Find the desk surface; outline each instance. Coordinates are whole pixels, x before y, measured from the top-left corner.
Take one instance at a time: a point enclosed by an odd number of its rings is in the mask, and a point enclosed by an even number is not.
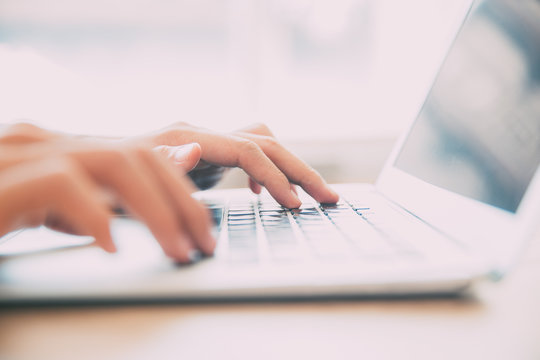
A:
[[[471,296],[460,299],[440,299],[259,304],[167,305],[112,307],[68,308],[38,308],[0,309],[0,359],[161,359],[266,359],[289,358],[315,359],[348,358],[387,359],[395,358],[428,359],[540,359],[540,236],[536,237],[519,266],[503,282],[480,284]]]

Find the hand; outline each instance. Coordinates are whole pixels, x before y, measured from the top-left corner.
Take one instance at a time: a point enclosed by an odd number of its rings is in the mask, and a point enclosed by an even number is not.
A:
[[[195,143],[178,146],[173,146],[159,145],[153,149],[163,154],[172,161],[178,167],[188,174],[188,175],[199,189],[207,189],[217,184],[222,177],[225,169],[220,166],[214,166],[203,162],[199,163],[201,155],[201,150],[200,145]],[[20,123],[7,127],[0,138],[0,144],[25,144],[45,141],[55,139],[73,137],[73,135],[63,134],[43,129],[28,123]],[[102,137],[98,140],[107,140],[116,141],[120,138],[108,138]],[[88,137],[77,136],[81,139],[83,138],[88,139]]]
[[[91,141],[60,136],[36,141],[4,141],[0,138],[0,235],[21,227],[47,224],[54,228],[59,228],[94,237],[98,245],[110,252],[116,251],[110,233],[109,224],[111,215],[106,195],[112,193],[132,213],[146,223],[167,255],[182,262],[190,262],[196,249],[211,255],[216,244],[210,233],[211,220],[205,208],[190,196],[194,188],[163,155],[147,148],[124,143]]]
[[[60,138],[65,135],[59,133],[53,132],[28,123],[18,123],[2,128],[1,127],[0,140],[0,145],[17,145],[33,143],[51,140]]]
[[[162,153],[172,161],[178,167],[190,177],[190,178],[199,189],[204,190],[208,189],[216,185],[221,179],[226,169],[221,166],[212,165],[201,160],[201,148],[199,144],[195,143],[185,144],[187,145],[173,146],[160,145],[153,149]]]
[[[183,123],[178,123],[154,133],[126,141],[147,145],[153,147],[162,145],[175,146],[183,144],[196,143],[200,145],[201,151],[201,161],[192,171],[196,173],[198,169],[212,166],[214,170],[224,167],[240,167],[246,171],[250,177],[250,188],[256,193],[261,192],[261,186],[266,187],[270,194],[282,205],[291,208],[299,207],[301,203],[292,185],[299,185],[318,202],[325,203],[334,203],[338,201],[339,197],[324,181],[318,173],[304,162],[283,147],[275,138],[271,132],[265,125],[257,124],[229,134],[217,132]]]

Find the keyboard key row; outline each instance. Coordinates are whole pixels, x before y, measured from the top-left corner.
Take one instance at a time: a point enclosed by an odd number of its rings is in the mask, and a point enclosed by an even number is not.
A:
[[[374,217],[374,212],[372,208],[359,201],[349,203],[342,201],[337,204],[318,204],[305,202],[300,209],[286,209],[274,202],[268,201],[255,204],[256,209],[252,206],[240,204],[230,206],[228,214],[230,260],[235,261],[254,261],[258,258],[257,217],[259,217],[263,233],[266,240],[264,247],[269,249],[268,255],[272,260],[289,261],[307,256],[301,249],[306,246],[320,259],[329,259],[336,260],[354,257],[390,257],[409,248],[398,246],[368,221]],[[291,224],[291,218],[301,231],[305,240],[305,245],[300,246],[299,240]]]

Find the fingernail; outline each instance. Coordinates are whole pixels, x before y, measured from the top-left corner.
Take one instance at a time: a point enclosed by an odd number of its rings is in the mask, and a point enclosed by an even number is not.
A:
[[[297,205],[293,207],[295,208],[299,207],[302,203],[298,196],[295,192],[291,190],[291,194],[295,200]]]
[[[112,242],[105,242],[103,243],[95,241],[93,243],[94,246],[98,246],[99,247],[108,253],[115,253],[117,252],[117,248],[115,244]]]
[[[200,251],[193,249],[189,251],[188,256],[189,261],[193,263],[201,259],[202,255],[201,255]]]
[[[178,146],[174,153],[173,158],[175,161],[180,162],[185,162],[187,157],[193,149],[194,148],[194,144],[192,143],[190,144],[189,144]]]
[[[115,245],[113,244],[111,244],[107,246],[106,251],[112,254],[112,253],[116,253],[117,251],[117,249]]]

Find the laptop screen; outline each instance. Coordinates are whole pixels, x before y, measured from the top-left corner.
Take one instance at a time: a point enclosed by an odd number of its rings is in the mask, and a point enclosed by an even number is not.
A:
[[[396,167],[428,183],[497,207],[515,213],[540,163],[540,0],[495,0],[480,2],[474,7],[457,37],[421,110],[395,162]]]

